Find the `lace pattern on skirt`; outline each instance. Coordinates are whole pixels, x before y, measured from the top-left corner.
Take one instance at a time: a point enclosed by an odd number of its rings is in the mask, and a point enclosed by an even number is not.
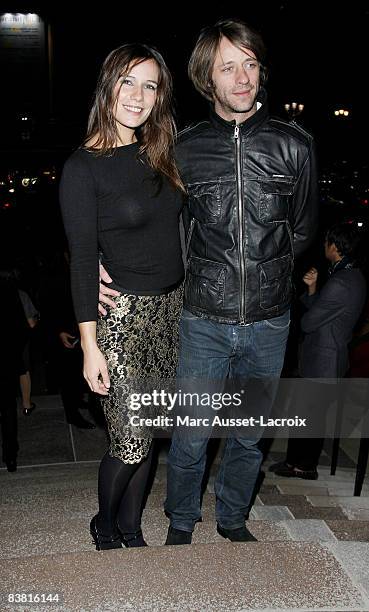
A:
[[[126,463],[134,463],[142,461],[148,454],[153,436],[148,427],[133,427],[130,423],[130,418],[135,412],[130,406],[129,400],[132,393],[136,393],[138,383],[141,393],[146,381],[174,379],[176,374],[178,347],[178,327],[182,304],[183,290],[182,286],[169,294],[154,296],[142,296],[123,294],[114,299],[118,308],[112,309],[99,319],[97,329],[97,339],[99,347],[106,359],[110,378],[109,395],[102,397],[102,405],[107,422],[110,439],[110,454]],[[140,412],[140,416],[149,416],[145,414]]]

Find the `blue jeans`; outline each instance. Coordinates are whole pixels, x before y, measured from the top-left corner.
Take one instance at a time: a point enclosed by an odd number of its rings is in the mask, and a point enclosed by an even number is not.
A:
[[[197,317],[184,309],[180,325],[180,349],[178,371],[178,379],[185,380],[190,378],[207,379],[220,382],[218,390],[224,387],[227,378],[253,379],[266,378],[278,379],[283,365],[286,344],[288,336],[290,315],[288,311],[281,316],[244,326],[218,323]],[[173,528],[192,532],[197,521],[201,520],[201,488],[206,462],[206,451],[211,429],[203,435],[193,435],[189,429],[175,427],[168,457],[167,493],[165,508]],[[215,481],[216,507],[216,518],[219,525],[227,529],[239,528],[244,524],[261,464],[262,455],[257,446],[258,435],[251,440],[238,435],[228,437],[225,443],[223,455]],[[270,411],[277,389],[277,383],[264,396],[263,415]],[[203,410],[199,405],[198,416],[203,416]]]

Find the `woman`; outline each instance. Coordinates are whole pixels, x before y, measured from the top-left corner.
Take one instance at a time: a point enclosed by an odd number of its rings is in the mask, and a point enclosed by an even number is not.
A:
[[[150,432],[131,426],[130,394],[137,390],[133,383],[148,378],[166,379],[175,377],[178,322],[181,307],[183,271],[179,233],[179,220],[184,190],[172,153],[175,130],[171,110],[171,77],[162,57],[154,48],[139,44],[126,44],[110,53],[103,64],[90,117],[85,143],[66,161],[61,182],[61,206],[71,254],[71,278],[74,306],[79,326],[84,357],[84,375],[91,389],[101,395],[110,435],[110,448],[103,458],[99,470],[99,512],[91,521],[90,530],[97,549],[146,546],[140,525],[142,504],[151,461],[152,441]],[[97,322],[99,267],[99,256],[121,295],[115,299],[117,307]]]
[[[30,370],[31,370],[30,361],[30,348],[31,338],[29,338],[23,352],[21,370],[19,378],[23,409],[23,414],[28,416],[33,412],[37,405],[31,400],[31,392],[32,386]],[[25,316],[27,320],[30,330],[37,326],[38,322],[39,314],[29,296],[25,291],[18,289],[19,296],[21,301]]]

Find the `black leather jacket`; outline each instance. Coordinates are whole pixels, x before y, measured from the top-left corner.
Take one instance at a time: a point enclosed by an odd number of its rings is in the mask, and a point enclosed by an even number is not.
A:
[[[298,125],[269,117],[265,102],[253,116],[240,125],[223,120],[212,109],[210,119],[185,130],[180,134],[177,149],[177,161],[189,195],[187,209],[184,215],[188,263],[185,290],[184,306],[195,315],[223,323],[245,324],[277,316],[288,310],[292,294],[292,273],[295,257],[302,253],[312,240],[317,222],[318,197],[316,168],[312,137]]]

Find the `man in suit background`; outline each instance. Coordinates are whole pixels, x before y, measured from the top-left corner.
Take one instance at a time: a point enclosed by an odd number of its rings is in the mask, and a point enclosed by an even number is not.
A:
[[[366,282],[356,260],[360,244],[360,234],[355,223],[342,223],[329,228],[325,238],[325,257],[330,263],[328,280],[319,292],[317,288],[318,271],[313,267],[304,275],[303,280],[307,287],[307,292],[300,298],[307,309],[301,320],[301,328],[304,335],[300,348],[299,361],[299,374],[301,378],[322,379],[309,385],[309,392],[306,397],[295,395],[293,404],[299,409],[303,408],[315,432],[324,430],[325,416],[324,410],[335,398],[336,386],[331,384],[333,379],[344,377],[349,367],[348,347],[353,331],[364,306],[366,294]],[[311,438],[289,438],[286,460],[272,465],[269,469],[278,475],[314,479],[318,478],[317,467],[325,438]]]

